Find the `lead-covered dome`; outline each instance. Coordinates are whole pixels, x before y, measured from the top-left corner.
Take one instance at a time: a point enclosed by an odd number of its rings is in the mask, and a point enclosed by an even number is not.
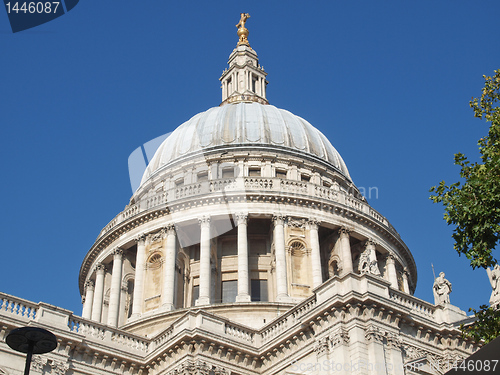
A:
[[[160,146],[151,160],[143,176],[141,184],[177,159],[200,153],[223,149],[227,146],[233,150],[237,147],[250,147],[254,149],[264,148],[268,151],[273,148],[322,160],[337,170],[350,180],[349,172],[341,156],[324,135],[304,119],[289,112],[271,105],[265,105],[254,102],[242,102],[213,108],[196,115],[181,125],[167,137]]]

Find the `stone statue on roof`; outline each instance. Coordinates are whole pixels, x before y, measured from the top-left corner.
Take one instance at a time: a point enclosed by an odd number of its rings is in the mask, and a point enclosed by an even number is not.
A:
[[[445,273],[441,272],[434,282],[433,287],[434,299],[436,305],[449,304],[450,302],[449,294],[451,293],[452,289],[451,283],[445,278]]]
[[[489,301],[491,306],[499,305],[500,301],[500,265],[496,264],[492,270],[491,271],[488,267],[486,270],[492,287],[492,293]]]

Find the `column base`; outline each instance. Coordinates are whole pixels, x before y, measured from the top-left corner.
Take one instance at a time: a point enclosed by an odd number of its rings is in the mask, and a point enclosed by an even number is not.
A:
[[[195,302],[195,306],[209,305],[210,303],[210,298],[208,297],[199,297]]]
[[[286,295],[279,295],[276,297],[276,301],[279,302],[284,302],[289,303],[287,302],[292,302],[292,298],[290,296]]]
[[[236,298],[236,302],[251,302],[251,296],[247,294],[245,295],[237,295]]]
[[[173,311],[175,308],[173,304],[169,303],[162,305],[159,310],[163,312],[164,311]]]

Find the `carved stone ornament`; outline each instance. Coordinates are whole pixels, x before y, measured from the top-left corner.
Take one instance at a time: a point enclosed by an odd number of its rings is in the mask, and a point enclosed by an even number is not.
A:
[[[93,280],[87,280],[85,283],[85,291],[87,291],[87,289],[93,290],[95,286],[95,284]]]
[[[365,339],[369,342],[377,342],[382,343],[385,335],[384,334],[381,330],[375,327],[372,326],[371,325],[365,333]]]
[[[286,216],[278,214],[274,215],[273,215],[272,221],[273,220],[275,226],[278,225],[284,225],[284,224],[286,220]]]
[[[106,267],[101,263],[100,263],[96,265],[95,270],[96,273],[102,272],[103,274],[106,270]]]
[[[112,256],[113,254],[114,259],[119,259],[123,257],[123,249],[122,249],[118,247],[116,248],[112,251]]]
[[[38,356],[40,355],[36,355],[32,357],[31,368],[33,370],[39,372],[43,372],[44,367],[46,366],[48,361],[46,357]]]
[[[338,232],[340,237],[342,237],[349,236],[349,235],[351,231],[350,229],[344,226],[340,228]]]
[[[321,222],[313,218],[309,218],[311,219],[308,219],[307,224],[309,225],[310,229],[315,229],[317,230]]]
[[[166,234],[169,235],[175,234],[175,224],[170,224],[165,227]]]
[[[50,364],[51,370],[51,374],[60,375],[65,375],[67,372],[69,368],[69,367],[68,363],[57,361],[52,360]]]
[[[287,225],[292,228],[297,228],[304,229],[306,225],[306,221],[305,219],[289,218],[288,217]]]
[[[229,373],[227,370],[220,366],[207,364],[207,363],[198,359],[195,363],[191,360],[187,360],[178,366],[174,369],[168,372],[167,375],[191,375],[195,374],[200,375],[208,375],[212,374],[217,375],[228,375]]]
[[[163,240],[164,237],[166,233],[166,229],[164,228],[161,229],[161,230],[151,235],[151,239],[150,242],[152,243],[157,242]]]
[[[143,232],[142,234],[141,234],[135,238],[135,241],[139,244],[144,244],[147,237]]]
[[[329,347],[329,339],[328,337],[324,337],[318,341],[314,349],[315,352],[318,357],[328,351]]]
[[[424,358],[427,356],[427,352],[424,350],[411,345],[403,345],[403,352],[405,360],[405,362],[414,360]]]
[[[247,224],[248,216],[248,214],[246,213],[237,213],[232,217],[234,217],[237,225],[242,224]]]
[[[209,226],[211,221],[211,220],[210,216],[203,216],[199,218],[198,217],[198,221],[200,225],[201,226]]]

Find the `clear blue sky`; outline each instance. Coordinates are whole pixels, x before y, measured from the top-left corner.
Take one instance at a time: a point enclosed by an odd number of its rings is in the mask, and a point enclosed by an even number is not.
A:
[[[414,255],[419,270],[416,296],[432,302],[432,264],[454,284],[450,301],[465,310],[488,302],[491,290],[485,270],[472,271],[465,258],[459,258],[452,248],[451,229],[442,221],[443,208],[428,201],[430,187],[443,179],[451,183],[458,179],[459,168],[453,165],[453,154],[460,151],[477,160],[477,140],[488,131],[486,124],[474,118],[468,103],[472,96],[480,95],[483,77],[500,68],[498,24],[499,0],[469,1],[304,1],[260,2],[208,1],[188,2],[111,0],[81,1],[71,12],[47,24],[12,35],[5,11],[0,10],[0,122],[2,131],[1,164],[1,211],[2,265],[0,273],[0,290],[35,302],[42,301],[82,313],[77,280],[80,264],[101,229],[127,204],[131,195],[126,158],[140,145],[173,129],[199,112],[220,104],[221,93],[218,79],[237,40],[235,27],[241,11],[251,13],[249,40],[269,75],[268,96],[270,103],[307,119],[327,136],[345,160],[355,183],[360,187],[377,187],[379,197],[368,197],[371,204],[392,222]]]

